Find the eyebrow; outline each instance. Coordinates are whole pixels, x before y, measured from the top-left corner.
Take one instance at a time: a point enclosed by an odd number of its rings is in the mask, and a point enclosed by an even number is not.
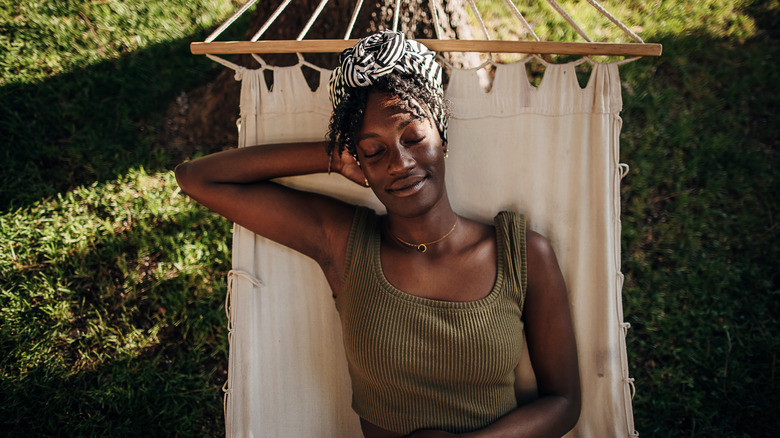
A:
[[[358,136],[357,140],[358,144],[361,141],[366,139],[379,137],[379,133],[366,133]],[[414,119],[409,119],[402,122],[398,125],[398,130],[403,129],[414,121],[416,120]]]

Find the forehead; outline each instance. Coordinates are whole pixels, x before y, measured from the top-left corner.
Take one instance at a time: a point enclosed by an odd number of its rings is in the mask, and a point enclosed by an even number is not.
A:
[[[367,98],[361,131],[383,127],[391,127],[402,123],[406,124],[410,121],[420,119],[408,107],[398,96],[392,94],[380,92],[372,92]]]

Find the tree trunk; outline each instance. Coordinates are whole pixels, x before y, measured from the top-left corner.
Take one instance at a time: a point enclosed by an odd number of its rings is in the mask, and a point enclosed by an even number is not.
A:
[[[238,114],[240,84],[235,80],[233,70],[225,69],[213,81],[198,88],[181,94],[169,107],[166,126],[158,144],[170,154],[175,162],[183,160],[198,151],[207,153],[234,147],[237,143],[236,121]],[[343,38],[356,3],[355,0],[330,0],[305,37],[309,39],[338,39]],[[270,27],[261,38],[265,40],[280,39],[296,39],[318,5],[320,0],[298,0],[291,3]],[[404,0],[399,16],[399,30],[416,38],[437,38],[428,0]],[[367,1],[363,4],[350,38],[359,38],[383,29],[392,29],[393,25],[395,1],[387,0],[387,3]],[[471,38],[464,0],[434,0],[437,4],[442,39]],[[283,0],[259,1],[251,18],[245,39],[249,40]],[[334,68],[339,54],[306,54],[305,59],[317,65],[329,68]],[[269,65],[294,65],[298,58],[292,54],[277,55],[260,55]],[[231,61],[248,68],[258,68],[258,63],[249,55],[238,55]],[[448,56],[452,62],[462,62],[464,57]],[[316,77],[307,77],[311,84],[316,83]],[[273,76],[269,74],[267,78],[270,86]]]

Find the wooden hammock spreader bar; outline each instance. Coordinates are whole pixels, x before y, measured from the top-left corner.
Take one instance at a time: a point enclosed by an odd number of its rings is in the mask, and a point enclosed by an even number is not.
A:
[[[663,45],[655,43],[630,43],[523,41],[489,40],[455,40],[419,39],[419,41],[435,52],[467,52],[549,54],[595,56],[624,56],[628,57],[645,56],[661,56]],[[197,55],[283,53],[338,53],[355,45],[358,39],[309,39],[304,41],[284,40],[210,42],[194,42],[190,44],[191,52]]]

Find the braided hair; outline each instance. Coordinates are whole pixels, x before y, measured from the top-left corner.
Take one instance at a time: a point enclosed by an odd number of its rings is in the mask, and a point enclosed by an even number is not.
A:
[[[424,79],[417,75],[394,71],[379,78],[369,87],[350,87],[345,90],[345,95],[339,104],[332,112],[327,136],[328,140],[327,150],[329,154],[335,153],[340,154],[345,148],[353,157],[357,158],[356,139],[361,128],[368,98],[372,92],[381,92],[397,97],[402,110],[407,111],[412,114],[415,119],[425,119],[432,116],[433,109],[443,105],[445,117],[449,117],[450,113],[449,103],[441,97],[430,91]],[[442,140],[447,140],[441,132]]]
[[[443,141],[446,141],[446,129],[449,110],[443,95],[442,70],[435,59],[435,53],[417,41],[406,40],[404,33],[386,30],[359,40],[354,47],[344,50],[340,56],[339,65],[334,69],[329,82],[329,94],[333,109],[328,135],[328,153],[340,153],[346,148],[353,157],[357,158],[356,137],[362,126],[367,100],[371,92],[384,92],[398,98],[402,110],[408,111],[417,119],[431,118],[438,130]]]

